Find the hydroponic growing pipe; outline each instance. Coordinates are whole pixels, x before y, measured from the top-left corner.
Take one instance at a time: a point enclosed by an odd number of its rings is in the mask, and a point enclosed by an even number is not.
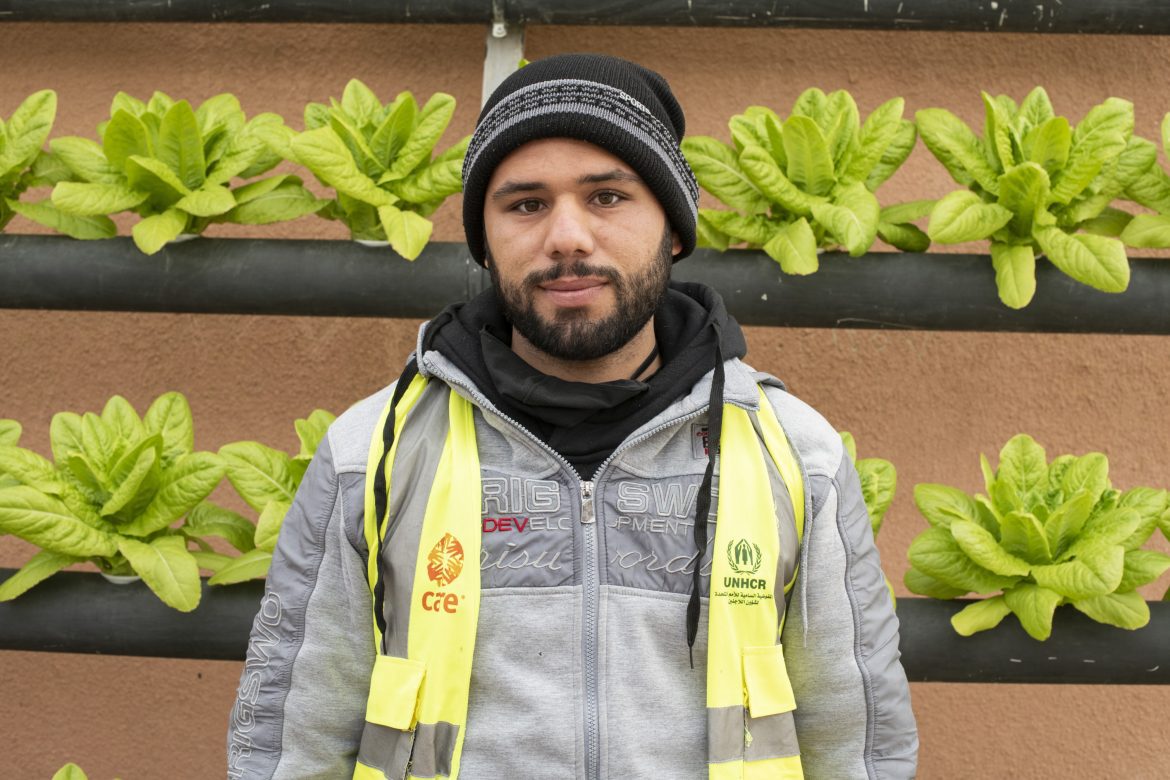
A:
[[[872,0],[578,0],[347,0],[297,0],[293,2],[264,2],[260,0],[110,0],[9,0],[0,3],[0,20],[92,22],[264,22],[480,24],[499,22],[528,24],[735,27],[782,27],[1123,34],[1170,34],[1170,14],[1165,13],[1163,0]]]
[[[120,586],[107,583],[96,574],[66,572],[55,575],[10,603],[0,603],[0,649],[243,661],[254,616],[259,612],[261,623],[279,620],[280,603],[263,599],[263,584],[258,581],[224,587],[204,587],[199,608],[186,615],[165,606],[141,583]],[[901,597],[897,609],[901,624],[902,661],[911,682],[942,682],[1125,684],[1170,684],[1170,603],[1150,603],[1152,618],[1149,626],[1131,633],[1096,623],[1067,606],[1057,611],[1052,637],[1044,643],[1029,638],[1010,615],[998,628],[969,637],[958,636],[948,623],[951,616],[968,602]],[[0,568],[0,583],[15,571]]]
[[[433,316],[448,303],[473,296],[489,283],[486,273],[473,262],[462,243],[431,243],[413,264],[386,249],[371,249],[346,241],[244,239],[203,239],[169,246],[153,257],[142,256],[127,238],[80,242],[66,237],[0,235],[0,308],[422,318]],[[1130,334],[1170,334],[1170,260],[1134,260],[1129,290],[1120,294],[1101,293],[1076,282],[1045,262],[1038,263],[1038,290],[1031,305],[1017,312],[999,302],[990,258],[982,255],[883,253],[853,259],[839,254],[821,255],[821,270],[807,277],[784,276],[776,263],[761,252],[700,250],[674,268],[675,279],[708,283],[722,294],[730,311],[743,325]]]
[[[253,619],[261,604],[263,582],[257,581],[226,587],[212,587],[203,582],[200,604],[192,613],[183,614],[165,605],[141,581],[120,586],[108,583],[96,573],[59,572],[12,601],[0,603],[0,649],[216,660],[243,660]],[[0,583],[16,572],[12,569],[0,569]]]

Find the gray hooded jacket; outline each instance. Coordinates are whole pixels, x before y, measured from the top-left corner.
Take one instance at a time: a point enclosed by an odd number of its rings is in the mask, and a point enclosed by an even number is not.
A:
[[[683,629],[692,573],[695,499],[707,458],[700,440],[711,389],[711,373],[626,439],[594,475],[594,522],[582,521],[581,480],[565,460],[494,408],[469,378],[439,352],[420,350],[417,367],[438,391],[448,387],[473,402],[483,484],[482,596],[460,776],[472,780],[546,778],[706,778],[706,598],[691,669]],[[229,778],[350,778],[360,749],[373,651],[363,520],[365,472],[371,437],[392,386],[355,405],[335,422],[315,455],[283,526],[251,640],[228,735]],[[724,401],[756,410],[762,385],[803,467],[806,499],[805,531],[782,639],[787,668],[796,697],[795,722],[805,774],[809,778],[909,778],[915,774],[918,742],[906,678],[899,661],[898,627],[854,469],[834,428],[775,381],[735,359],[725,361]],[[386,542],[388,643],[394,644],[395,604],[406,598],[417,546],[395,545],[394,517],[429,492],[426,473],[416,474],[402,493],[390,495],[391,527]],[[404,430],[399,453],[439,447],[425,413]],[[773,474],[781,532],[782,544],[796,544],[784,482]]]

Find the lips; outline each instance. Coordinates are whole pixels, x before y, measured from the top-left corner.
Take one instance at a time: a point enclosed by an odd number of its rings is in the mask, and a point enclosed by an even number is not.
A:
[[[573,277],[571,278],[562,278],[545,283],[541,285],[542,289],[553,292],[572,292],[600,286],[606,284],[606,280],[595,277]]]
[[[540,285],[540,289],[549,296],[556,305],[572,307],[589,305],[597,300],[604,288],[608,285],[608,281],[602,278],[594,277],[570,277],[553,280]]]

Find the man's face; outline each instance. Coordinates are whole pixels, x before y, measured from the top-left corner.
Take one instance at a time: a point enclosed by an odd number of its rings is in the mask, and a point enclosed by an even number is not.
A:
[[[670,231],[665,213],[652,192],[625,162],[591,143],[559,138],[531,141],[510,154],[497,166],[488,184],[484,212],[488,267],[506,318],[534,347],[558,359],[591,360],[607,355],[630,341],[649,321],[666,292],[673,255],[681,250],[681,241]]]

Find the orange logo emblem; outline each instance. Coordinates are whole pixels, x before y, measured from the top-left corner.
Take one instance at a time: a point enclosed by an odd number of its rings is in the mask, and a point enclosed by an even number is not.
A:
[[[461,572],[464,564],[464,552],[460,541],[448,532],[438,542],[429,553],[427,559],[428,564],[427,569],[428,576],[441,587],[446,586],[457,578]]]

